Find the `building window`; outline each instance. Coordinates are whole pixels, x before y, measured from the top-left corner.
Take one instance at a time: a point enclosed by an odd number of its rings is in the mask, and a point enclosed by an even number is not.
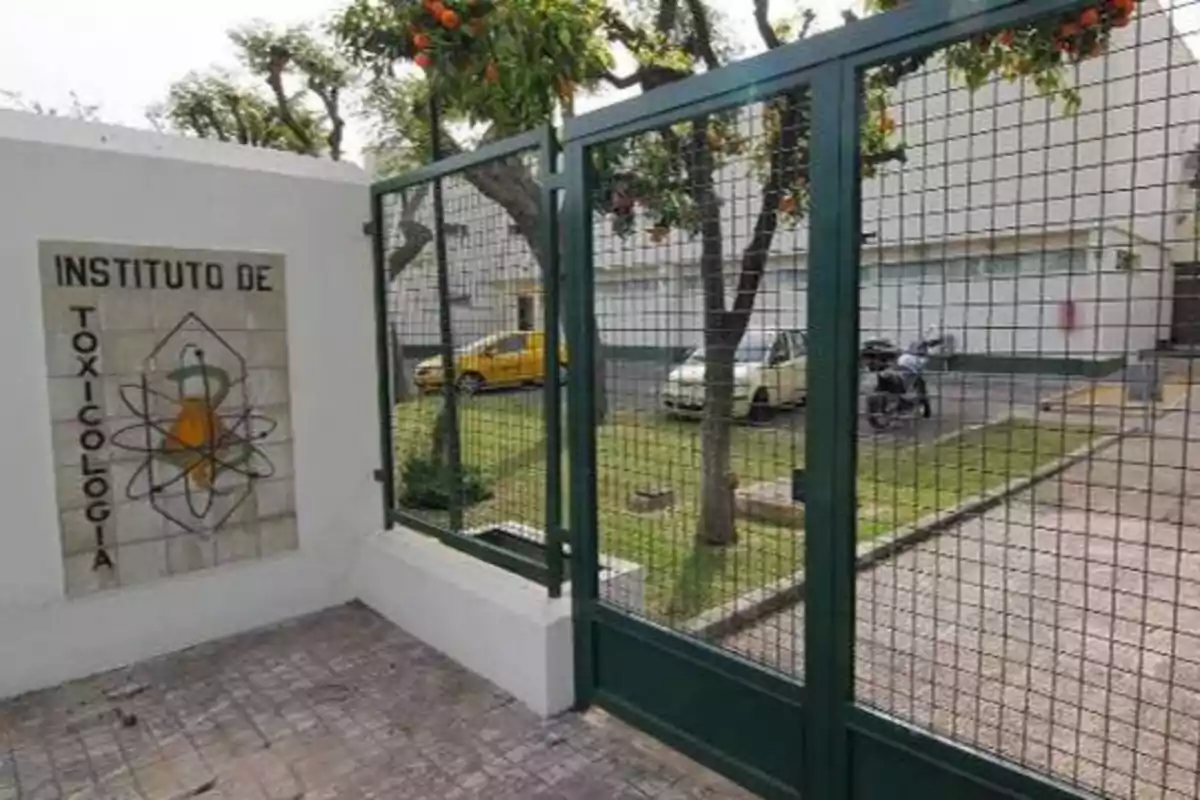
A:
[[[1075,274],[1088,272],[1088,252],[1084,249],[1069,249],[1065,250],[1050,250],[1038,252],[1025,252],[1020,255],[1021,267],[1021,272],[1027,274],[1044,274],[1064,273]]]

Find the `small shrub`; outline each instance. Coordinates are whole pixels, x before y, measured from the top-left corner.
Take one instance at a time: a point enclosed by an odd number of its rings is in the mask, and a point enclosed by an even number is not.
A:
[[[405,461],[401,471],[401,502],[405,507],[435,510],[449,510],[454,477],[451,468],[446,462],[422,456],[412,456]],[[463,465],[461,472],[460,495],[463,507],[470,506],[488,499],[492,496],[492,491],[482,472],[475,468]]]

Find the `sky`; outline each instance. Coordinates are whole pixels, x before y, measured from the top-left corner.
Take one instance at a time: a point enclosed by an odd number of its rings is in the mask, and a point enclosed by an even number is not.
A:
[[[285,25],[328,19],[346,0],[205,0],[196,4],[153,0],[8,0],[0,33],[0,91],[17,92],[27,100],[68,109],[72,90],[84,104],[100,106],[100,116],[106,122],[147,128],[145,109],[165,96],[170,84],[193,70],[216,66],[235,67],[236,57],[226,35],[230,28],[258,19]],[[709,0],[725,14],[736,37],[756,41],[749,0]],[[853,0],[815,0],[807,5],[818,11],[818,26],[829,28],[840,23],[840,9],[851,7]],[[1200,4],[1193,0],[1174,0],[1189,7],[1187,12],[1176,13],[1176,25],[1189,32],[1200,30]],[[357,153],[366,136],[361,124],[351,123],[347,138],[347,153]],[[611,96],[586,102],[581,108],[616,100]],[[774,0],[780,10],[790,5],[789,0]]]

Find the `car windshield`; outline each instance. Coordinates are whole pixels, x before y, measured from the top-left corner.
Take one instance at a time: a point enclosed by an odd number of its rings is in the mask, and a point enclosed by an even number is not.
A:
[[[760,363],[766,360],[772,337],[762,335],[746,334],[736,350],[734,359],[736,363]],[[705,348],[701,346],[693,350],[686,360],[690,363],[703,363],[705,359]]]

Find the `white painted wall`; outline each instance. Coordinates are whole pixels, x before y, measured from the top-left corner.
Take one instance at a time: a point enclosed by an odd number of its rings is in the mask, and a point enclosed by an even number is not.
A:
[[[365,175],[355,167],[282,154],[0,110],[0,261],[7,277],[0,299],[0,340],[5,343],[4,423],[0,428],[0,506],[7,514],[0,536],[0,697],[42,687],[352,599],[356,595],[348,579],[357,542],[379,526],[379,493],[371,472],[378,462],[375,355],[369,242],[360,229],[369,212]],[[40,239],[276,252],[287,258],[289,339],[299,551],[262,561],[242,563],[69,601],[64,598],[36,249]]]
[[[363,545],[354,578],[362,600],[389,620],[507,691],[541,715],[548,716],[567,710],[575,703],[570,588],[565,586],[564,597],[551,600],[543,586],[446,546],[431,537],[399,526],[369,538]]]

